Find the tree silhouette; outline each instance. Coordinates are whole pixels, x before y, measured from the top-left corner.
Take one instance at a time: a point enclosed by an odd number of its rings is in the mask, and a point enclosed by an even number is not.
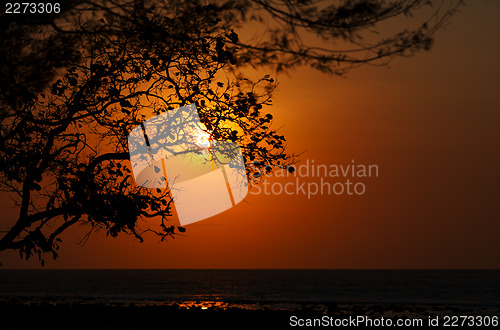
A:
[[[276,83],[268,74],[253,82],[244,75],[246,65],[269,70],[286,71],[301,65],[307,65],[330,74],[342,74],[363,63],[384,64],[394,56],[411,54],[430,47],[433,34],[449,20],[459,4],[451,2],[434,9],[432,17],[415,28],[382,35],[376,40],[364,41],[365,34],[391,18],[408,15],[433,1],[402,1],[345,0],[324,5],[321,1],[238,0],[234,1],[67,0],[62,2],[60,14],[30,15],[0,15],[0,71],[0,120],[0,188],[14,195],[19,217],[0,239],[0,250],[14,249],[27,258],[37,253],[43,264],[43,253],[50,252],[56,259],[61,235],[68,228],[79,223],[87,228],[87,238],[93,231],[104,230],[112,237],[125,232],[142,241],[145,233],[153,233],[163,240],[186,230],[168,224],[172,203],[169,192],[144,188],[135,184],[131,172],[127,143],[128,133],[135,127],[155,115],[183,105],[196,103],[202,121],[216,140],[231,140],[239,144],[248,163],[252,162],[256,168],[287,167],[295,157],[286,151],[285,137],[272,127],[273,116],[263,110],[269,106]],[[242,40],[237,29],[260,31],[258,39]],[[346,49],[335,49],[340,42]],[[247,176],[253,175],[249,166]]]

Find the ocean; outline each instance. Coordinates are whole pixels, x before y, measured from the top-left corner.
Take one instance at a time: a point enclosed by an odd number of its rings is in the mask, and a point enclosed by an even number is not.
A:
[[[263,308],[290,309],[309,304],[344,304],[419,305],[439,305],[500,308],[500,271],[496,270],[0,270],[0,300],[7,301],[35,302],[39,301],[136,304],[154,305],[163,304],[172,304],[220,306],[230,304],[252,309]]]

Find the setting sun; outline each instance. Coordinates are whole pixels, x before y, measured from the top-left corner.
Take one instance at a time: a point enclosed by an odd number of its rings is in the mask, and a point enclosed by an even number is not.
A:
[[[209,148],[210,146],[210,142],[211,136],[208,132],[204,131],[200,131],[197,135],[195,144],[196,143],[199,147],[204,148]]]

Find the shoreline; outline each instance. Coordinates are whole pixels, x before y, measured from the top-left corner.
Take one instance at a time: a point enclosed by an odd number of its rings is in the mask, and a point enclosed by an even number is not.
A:
[[[239,328],[241,324],[246,328],[257,328],[265,325],[274,329],[287,328],[292,317],[307,319],[320,319],[324,317],[338,319],[356,318],[361,315],[371,319],[420,319],[427,320],[432,318],[457,315],[478,316],[492,316],[500,314],[500,306],[430,305],[400,305],[375,303],[367,304],[324,303],[306,304],[297,309],[284,306],[280,309],[274,304],[258,303],[260,308],[245,308],[240,304],[229,303],[220,301],[213,302],[205,301],[183,301],[158,304],[120,303],[100,300],[87,300],[59,302],[48,300],[31,301],[27,299],[0,298],[0,316],[6,326],[1,328],[10,330],[25,329],[148,329],[179,328],[187,326],[205,326],[212,323],[223,328]]]
[[[167,300],[163,301],[147,300],[134,300],[91,298],[82,299],[78,298],[69,299],[53,297],[20,296],[18,297],[0,297],[0,311],[5,308],[18,307],[49,308],[92,307],[118,309],[136,308],[143,309],[161,309],[169,311],[240,311],[257,312],[261,311],[272,312],[288,312],[345,315],[366,315],[379,317],[386,316],[398,316],[412,314],[416,316],[441,315],[483,315],[495,313],[500,315],[500,305],[479,305],[459,303],[414,303],[384,302],[312,302],[270,301],[249,301],[241,300],[237,301],[211,300]]]

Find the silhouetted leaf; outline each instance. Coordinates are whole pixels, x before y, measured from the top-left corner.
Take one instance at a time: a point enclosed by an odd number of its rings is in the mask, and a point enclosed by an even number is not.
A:
[[[72,86],[76,86],[77,84],[77,79],[73,77],[68,77],[68,83]]]
[[[132,107],[133,105],[127,100],[120,100],[120,106],[125,107]]]
[[[113,97],[118,97],[120,95],[120,91],[117,89],[113,87],[108,89],[108,94]]]
[[[230,30],[232,31],[228,36],[228,37],[233,43],[237,43],[239,38],[238,39],[238,35],[233,31],[235,30]]]

